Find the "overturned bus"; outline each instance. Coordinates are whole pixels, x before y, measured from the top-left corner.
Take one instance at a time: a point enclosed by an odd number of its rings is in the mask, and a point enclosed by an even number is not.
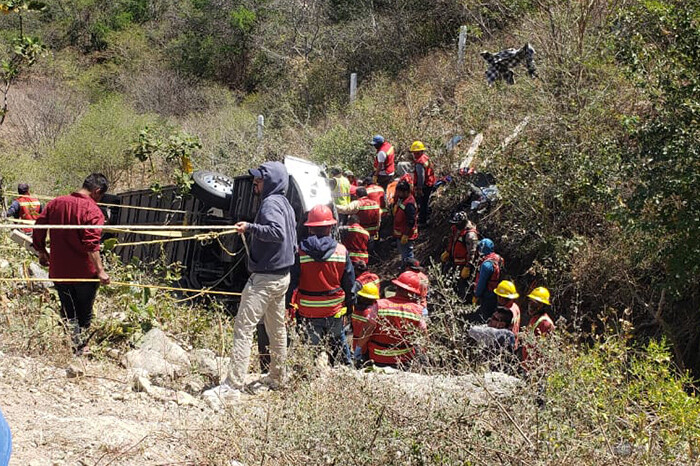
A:
[[[184,197],[179,195],[175,186],[165,187],[157,192],[148,189],[124,192],[105,197],[103,202],[114,205],[108,208],[108,223],[116,225],[233,225],[240,221],[253,221],[258,210],[260,199],[253,192],[252,176],[248,174],[234,177],[207,171],[193,172],[193,183],[190,196]],[[200,240],[176,241],[152,244],[129,244],[147,241],[154,238],[137,232],[115,234],[119,244],[127,244],[114,250],[126,264],[135,259],[148,262],[157,260],[182,264],[181,287],[194,289],[209,288],[226,291],[241,291],[248,278],[246,255],[241,237],[236,234],[224,235],[212,240]],[[300,238],[305,235],[304,221],[310,209],[317,204],[333,205],[331,192],[324,168],[304,159],[288,156],[283,162],[289,174],[289,185],[286,195],[295,212]],[[141,207],[146,209],[121,208],[120,205]],[[231,304],[235,305],[236,298],[229,298]]]

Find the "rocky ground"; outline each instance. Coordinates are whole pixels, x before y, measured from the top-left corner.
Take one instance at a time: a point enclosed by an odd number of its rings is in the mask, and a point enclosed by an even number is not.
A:
[[[222,422],[232,413],[214,409],[201,395],[201,391],[218,378],[215,374],[227,362],[205,350],[187,352],[158,330],[154,330],[143,339],[139,348],[124,355],[112,355],[113,359],[75,358],[59,368],[55,363],[27,357],[0,353],[0,405],[13,431],[13,453],[11,465],[146,465],[209,464],[193,446],[192,436]],[[472,391],[474,402],[507,393],[517,384],[517,379],[499,373],[491,373],[482,378],[473,376],[447,377],[400,373],[369,373],[340,369],[346,375],[366,379],[367,383],[377,387],[392,387],[412,396],[423,396],[429,392],[449,394],[458,391]],[[278,402],[280,397],[264,391],[255,395],[244,395],[237,403],[235,414],[242,415],[268,403]],[[323,391],[323,378],[333,374],[335,368],[319,371],[320,376],[309,383]],[[251,381],[260,376],[252,373]]]

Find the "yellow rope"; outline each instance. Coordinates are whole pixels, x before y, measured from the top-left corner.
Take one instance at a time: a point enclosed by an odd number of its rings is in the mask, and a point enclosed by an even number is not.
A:
[[[111,282],[110,285],[143,288],[147,288],[170,291],[192,292],[202,294],[213,294],[233,296],[241,296],[241,292],[216,291],[205,289],[196,289],[173,287],[158,285],[152,285],[124,282]],[[0,278],[0,282],[42,282],[51,281],[55,283],[99,283],[100,279],[70,278],[49,278],[45,279],[37,278],[13,278]]]
[[[133,209],[138,210],[159,211],[173,213],[184,213],[182,214],[193,213],[184,210],[170,209],[141,206],[123,205],[119,204],[103,203],[101,202],[96,204],[99,206],[110,207],[115,207]],[[55,198],[55,196],[38,195],[32,194],[30,195],[39,199],[51,200]],[[6,194],[5,197],[8,198],[13,198],[18,196],[13,196]]]
[[[153,240],[149,240],[134,242],[128,242],[124,243],[118,242],[112,247],[138,246],[142,245],[159,244],[170,242],[194,240],[200,241],[204,241],[212,239],[216,239],[219,243],[224,251],[231,256],[235,256],[238,253],[232,253],[225,248],[219,239],[220,236],[236,233],[238,230],[230,230],[217,233],[213,233],[199,234],[191,236],[178,238],[172,238]]]
[[[33,224],[31,228],[37,230],[46,230],[50,229],[63,230],[79,230],[88,229],[111,230],[117,232],[134,232],[142,234],[151,234],[145,231],[171,231],[216,230],[236,230],[232,225],[138,225],[73,225],[69,224],[59,225]],[[0,224],[0,229],[16,229],[18,226],[11,224]]]

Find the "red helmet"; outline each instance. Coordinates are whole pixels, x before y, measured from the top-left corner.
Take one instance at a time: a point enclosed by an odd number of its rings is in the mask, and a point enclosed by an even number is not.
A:
[[[396,279],[392,280],[392,283],[405,290],[409,292],[413,293],[417,295],[421,295],[422,288],[421,286],[419,273],[411,271],[407,271],[400,274]]]
[[[333,225],[337,223],[330,208],[326,205],[320,204],[315,206],[309,211],[308,219],[303,225],[312,227],[317,226],[326,226]]]

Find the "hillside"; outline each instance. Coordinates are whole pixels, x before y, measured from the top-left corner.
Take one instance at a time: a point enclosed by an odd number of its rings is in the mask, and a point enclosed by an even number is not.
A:
[[[392,434],[405,463],[531,464],[543,461],[566,464],[698,461],[692,439],[700,434],[696,396],[700,365],[700,141],[698,83],[700,72],[700,2],[696,0],[514,0],[395,0],[47,0],[43,2],[0,0],[0,106],[0,173],[6,199],[12,198],[17,182],[30,182],[34,193],[52,196],[73,190],[90,171],[105,172],[115,191],[188,183],[174,154],[185,150],[196,168],[236,175],[261,162],[290,154],[367,175],[373,154],[367,143],[378,132],[395,144],[399,157],[410,161],[409,145],[420,138],[440,173],[458,178],[435,202],[432,228],[422,231],[416,248],[423,263],[439,261],[448,214],[467,196],[455,169],[478,133],[484,137],[472,166],[495,176],[501,193],[498,207],[479,219],[480,234],[492,238],[506,261],[506,275],[523,291],[544,284],[552,291],[553,312],[561,333],[550,348],[552,373],[526,385],[507,408],[526,435],[505,449],[503,441],[515,428],[497,402],[481,410],[460,398],[417,419],[402,409],[382,411],[378,403],[356,414],[352,409],[365,399],[345,392],[335,418],[323,396],[342,398],[333,384],[319,389],[313,377],[298,380],[299,397],[271,394],[282,421],[237,426],[251,436],[227,446],[231,425],[220,436],[201,420],[192,428],[181,417],[200,417],[200,413],[149,400],[146,427],[157,438],[157,420],[163,418],[169,438],[156,444],[152,464],[168,464],[170,447],[184,464],[222,464],[238,457],[242,462],[391,464]],[[214,303],[211,310],[176,303],[166,294],[149,299],[131,290],[115,289],[99,297],[101,343],[93,370],[101,376],[118,366],[106,356],[110,349],[127,350],[154,325],[193,348],[209,348],[224,357],[230,345],[231,319]],[[50,314],[56,299],[48,292],[26,292],[1,283],[7,325],[0,324],[3,372],[18,364],[40,364],[51,379],[68,363],[67,345]],[[436,320],[431,332],[431,375],[478,375],[487,369],[461,353],[458,315],[472,308],[458,301],[436,269],[430,269]],[[481,51],[495,52],[528,43],[535,49],[536,78],[530,78],[522,65],[514,67],[515,83],[488,85]],[[108,254],[110,268],[125,280],[170,283],[172,264],[120,264]],[[16,394],[36,387],[21,377],[0,387],[3,397],[12,392],[10,415],[21,415],[21,404],[74,396],[53,385],[39,401]],[[312,452],[287,457],[282,447],[301,448],[306,436],[321,435],[330,443],[325,456]],[[18,266],[32,261],[4,237],[1,255],[12,265],[1,274],[15,277]],[[85,389],[132,391],[124,372],[115,382],[84,380]],[[115,463],[125,443],[94,448],[115,453],[104,457],[91,453],[89,464]],[[116,400],[101,395],[96,403],[117,411],[123,401],[138,410],[142,399]],[[540,413],[531,401],[541,384],[548,386],[549,402]],[[375,437],[349,435],[368,422],[383,426]],[[286,438],[270,457],[265,450],[272,431]],[[457,57],[459,29],[467,26],[463,64]],[[349,73],[358,73],[357,99],[349,102]],[[293,422],[308,423],[309,429],[291,436],[285,433]],[[322,428],[339,417],[348,419],[335,431]],[[258,138],[257,115],[266,118],[262,138]],[[464,137],[454,151],[445,145],[457,135]],[[616,446],[630,444],[630,456],[616,454]],[[32,459],[25,437],[20,458]],[[382,454],[367,450],[382,441]],[[484,425],[470,420],[485,413]],[[220,428],[232,418],[216,418]],[[123,422],[141,422],[137,415]]]

